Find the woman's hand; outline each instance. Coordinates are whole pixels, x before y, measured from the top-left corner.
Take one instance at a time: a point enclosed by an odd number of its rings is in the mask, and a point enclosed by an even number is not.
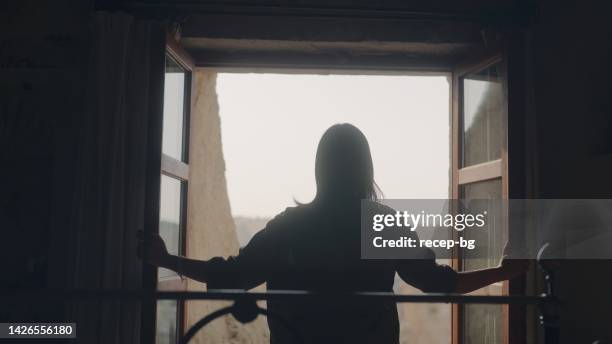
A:
[[[499,267],[504,273],[508,279],[515,277],[524,273],[528,270],[530,264],[529,260],[524,259],[510,258],[509,255],[509,244],[510,243],[506,242],[503,253],[503,256],[501,261]]]
[[[471,271],[466,271],[458,272],[455,292],[460,293],[468,293],[486,286],[493,283],[511,279],[526,272],[529,266],[529,260],[521,259],[509,258],[508,242],[504,249],[503,257],[500,263],[497,267],[483,269]]]
[[[165,267],[170,257],[163,239],[156,233],[146,233],[143,231],[137,231],[138,242],[137,253],[139,257],[149,264],[159,267]]]

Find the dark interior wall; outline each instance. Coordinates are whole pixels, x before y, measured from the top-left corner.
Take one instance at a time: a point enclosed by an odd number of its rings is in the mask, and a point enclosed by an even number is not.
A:
[[[98,0],[97,3],[108,4],[115,4],[119,3],[126,4],[166,4],[171,3],[180,5],[187,4],[191,5],[200,4],[212,8],[222,9],[226,11],[245,6],[255,5],[267,12],[272,8],[279,7],[310,8],[318,7],[325,8],[366,9],[385,9],[429,11],[460,11],[480,10],[484,11],[495,10],[510,10],[516,8],[517,4],[527,3],[529,1],[519,0],[500,0],[496,1],[482,0],[467,0],[459,2],[452,0],[420,0],[416,1],[392,0],[280,0],[223,0],[219,1],[201,0],[177,0],[173,1],[153,0],[143,0],[139,1],[127,0]]]
[[[541,179],[540,184],[541,192],[548,197],[575,197],[610,196],[612,192],[612,183],[605,182],[608,178],[600,174],[596,166],[610,160],[612,153],[612,126],[610,117],[612,109],[610,78],[612,74],[612,45],[610,41],[612,30],[606,23],[610,20],[610,7],[604,2],[577,2],[571,4],[544,1],[541,7],[541,14],[534,31],[537,112],[539,119],[539,144],[541,148]]]
[[[609,24],[611,9],[607,2],[592,1],[576,2],[540,1],[540,16],[533,30],[535,109],[538,124],[537,139],[539,146],[539,198],[612,198],[612,103],[611,98],[612,62],[612,28]],[[559,293],[564,303],[562,310],[562,337],[564,343],[592,343],[595,339],[604,338],[612,341],[612,298],[609,293],[612,288],[612,261],[606,260],[590,261],[562,261],[558,277]]]
[[[0,225],[2,236],[0,243],[1,267],[0,286],[29,287],[61,286],[67,261],[54,255],[57,252],[65,252],[69,242],[66,232],[71,205],[71,190],[75,172],[75,138],[78,133],[77,122],[83,108],[88,48],[88,25],[90,6],[88,1],[32,1],[3,2],[0,12],[0,141],[2,145],[0,157]],[[19,300],[14,300],[16,304],[0,307],[0,318],[15,320],[56,320],[62,311],[60,304],[45,308],[17,307]]]

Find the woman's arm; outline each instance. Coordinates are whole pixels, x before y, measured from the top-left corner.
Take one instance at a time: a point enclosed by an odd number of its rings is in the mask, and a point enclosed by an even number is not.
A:
[[[500,281],[508,280],[525,272],[529,265],[529,261],[520,259],[509,259],[506,254],[508,250],[506,245],[504,252],[504,257],[499,266],[492,268],[470,271],[458,272],[446,265],[437,264],[435,260],[435,254],[430,250],[425,250],[423,254],[423,259],[399,261],[396,267],[396,271],[404,281],[425,292],[446,293],[467,293]]]
[[[520,259],[512,259],[504,258],[499,266],[492,268],[470,271],[458,272],[455,290],[456,293],[467,293],[484,287],[496,282],[507,280],[511,279],[525,272],[529,265],[529,261]]]
[[[220,257],[214,257],[209,260],[197,260],[171,255],[167,251],[166,247],[161,237],[157,234],[146,234],[142,232],[138,233],[139,240],[138,251],[139,256],[146,262],[152,265],[169,269],[187,277],[207,284],[210,289],[251,289],[265,282],[270,272],[279,262],[278,252],[282,245],[282,239],[279,239],[279,231],[276,225],[279,221],[280,215],[268,223],[265,228],[255,234],[246,246],[241,249],[237,255],[226,258]]]
[[[208,269],[209,265],[207,261],[196,260],[178,256],[170,255],[169,256],[161,267],[174,271],[181,275],[185,276],[191,279],[196,280],[203,283],[209,283],[209,276]]]
[[[205,283],[208,281],[208,261],[201,261],[173,255],[169,254],[162,238],[157,234],[147,234],[139,231],[138,236],[139,241],[138,246],[138,254],[141,259],[154,266],[169,269],[187,277]]]
[[[458,272],[455,290],[456,293],[468,293],[497,282],[509,280],[526,272],[529,267],[529,261],[524,259],[509,259],[509,251],[510,247],[508,242],[506,242],[503,252],[502,259],[497,267],[463,272]]]

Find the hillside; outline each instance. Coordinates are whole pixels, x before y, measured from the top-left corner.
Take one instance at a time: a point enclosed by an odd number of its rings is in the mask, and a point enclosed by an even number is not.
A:
[[[264,228],[267,223],[270,219],[263,217],[254,217],[234,216],[234,221],[237,235],[240,247],[245,246],[255,233]]]

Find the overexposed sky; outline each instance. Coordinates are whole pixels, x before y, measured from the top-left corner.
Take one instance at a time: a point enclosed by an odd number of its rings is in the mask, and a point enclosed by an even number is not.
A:
[[[226,175],[233,216],[249,216],[270,217],[295,204],[294,199],[303,203],[312,200],[315,193],[314,162],[318,141],[325,130],[333,124],[347,122],[359,127],[368,138],[373,156],[375,178],[386,198],[448,198],[449,166],[449,85],[446,76],[258,74],[246,73],[220,73],[216,84],[220,108],[223,149],[226,165]]]

